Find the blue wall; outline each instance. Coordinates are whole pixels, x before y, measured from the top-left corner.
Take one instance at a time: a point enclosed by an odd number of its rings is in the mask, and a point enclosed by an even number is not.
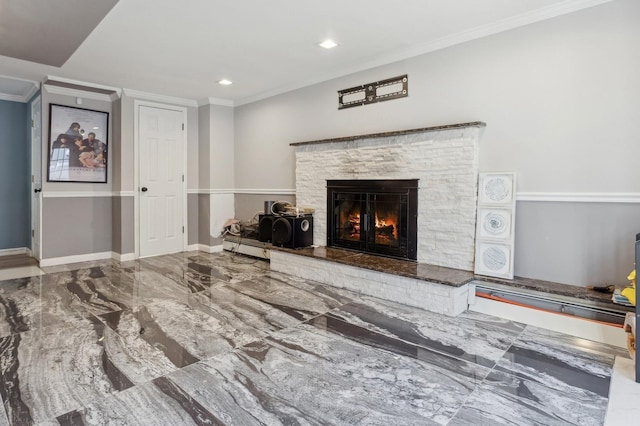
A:
[[[13,248],[30,247],[30,153],[28,129],[28,104],[0,100],[0,250]]]

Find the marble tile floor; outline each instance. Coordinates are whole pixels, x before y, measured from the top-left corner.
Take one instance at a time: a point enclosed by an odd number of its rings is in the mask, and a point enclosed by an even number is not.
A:
[[[44,275],[44,272],[37,266],[29,265],[27,266],[21,266],[11,267],[0,269],[0,281],[18,278],[34,276],[40,275]]]
[[[190,252],[120,263],[111,260],[43,269],[44,275],[0,281],[0,425],[56,424],[69,425],[510,425],[602,425],[605,420],[614,358],[627,356],[621,349],[473,312],[450,318],[270,271],[268,262],[230,253]]]

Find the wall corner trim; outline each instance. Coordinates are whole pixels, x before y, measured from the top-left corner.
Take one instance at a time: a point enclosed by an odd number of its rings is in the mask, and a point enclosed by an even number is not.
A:
[[[223,251],[223,247],[222,245],[210,246],[203,244],[192,244],[187,247],[188,252],[189,251],[201,251],[207,253],[214,253],[221,252]]]
[[[135,253],[127,253],[123,254],[115,252],[112,252],[112,258],[115,260],[120,262],[124,262],[134,260],[138,258],[137,254]]]

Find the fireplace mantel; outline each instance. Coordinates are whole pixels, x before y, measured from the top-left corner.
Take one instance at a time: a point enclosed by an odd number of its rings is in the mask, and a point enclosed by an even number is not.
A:
[[[473,127],[481,128],[486,127],[486,123],[478,121],[476,122],[462,123],[421,128],[387,132],[352,136],[300,142],[290,143],[290,146],[298,146],[330,143],[343,142],[347,142],[362,139],[383,138],[408,135],[416,133],[436,132],[446,130],[452,130]]]

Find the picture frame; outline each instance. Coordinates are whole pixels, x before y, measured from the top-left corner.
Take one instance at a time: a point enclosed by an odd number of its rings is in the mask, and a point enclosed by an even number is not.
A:
[[[49,113],[49,135],[47,173],[47,182],[107,183],[108,147],[108,135],[109,113],[107,112],[55,104],[50,104]]]

